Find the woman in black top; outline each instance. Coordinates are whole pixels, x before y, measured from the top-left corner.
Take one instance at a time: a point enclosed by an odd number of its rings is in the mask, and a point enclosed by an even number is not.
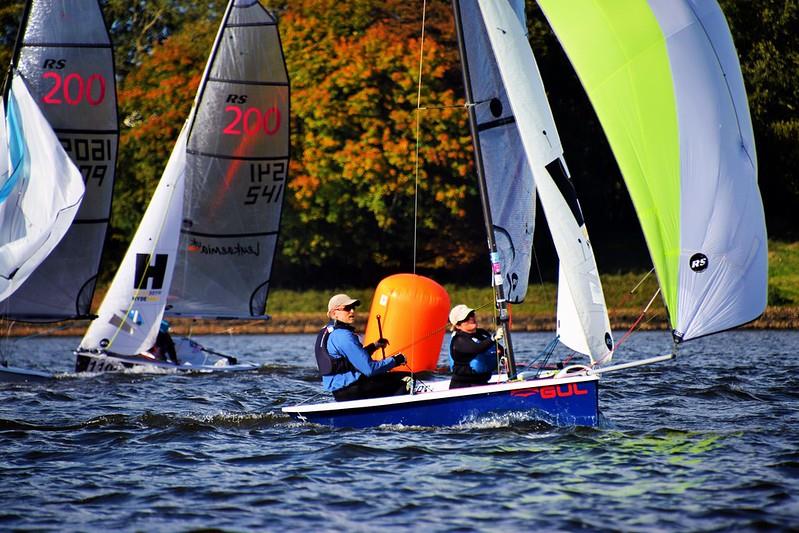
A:
[[[450,389],[480,385],[486,384],[497,367],[497,341],[501,336],[492,336],[486,329],[478,328],[474,310],[462,304],[454,307],[450,313],[450,321],[453,327],[453,333],[450,345],[450,365],[453,375],[450,385]]]

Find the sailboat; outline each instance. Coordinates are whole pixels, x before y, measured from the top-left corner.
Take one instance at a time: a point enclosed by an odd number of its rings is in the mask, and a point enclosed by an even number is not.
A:
[[[179,136],[163,174],[129,248],[97,313],[76,351],[76,371],[118,371],[130,367],[187,371],[234,371],[255,369],[254,363],[239,363],[237,358],[210,350],[188,339],[178,343],[178,364],[157,359],[150,353],[164,315],[210,319],[269,319],[265,312],[271,271],[276,246],[289,160],[289,85],[276,20],[257,0],[232,0],[227,6],[189,116]]]
[[[501,0],[453,0],[481,200],[489,247],[496,304],[505,340],[508,371],[491,384],[463,389],[449,390],[449,381],[430,382],[424,392],[405,396],[283,408],[285,412],[300,419],[329,425],[357,427],[387,424],[434,426],[459,424],[483,418],[521,413],[559,425],[595,425],[599,422],[597,376],[586,371],[610,360],[613,342],[599,276],[579,203],[570,181],[559,137],[526,33],[523,1]],[[544,375],[537,371],[517,373],[508,320],[507,302],[522,302],[525,296],[530,263],[536,189],[540,198],[560,260],[557,333],[561,343],[588,357],[588,365],[575,365]]]
[[[118,135],[113,53],[99,2],[68,0],[34,0],[26,3],[8,79],[7,134],[1,144],[11,150],[12,172],[5,184],[3,233],[5,245],[0,253],[5,266],[0,294],[0,316],[8,321],[49,322],[88,317],[110,214]],[[0,367],[0,380],[31,380],[53,376],[45,372],[16,368]],[[26,262],[15,263],[28,254]]]

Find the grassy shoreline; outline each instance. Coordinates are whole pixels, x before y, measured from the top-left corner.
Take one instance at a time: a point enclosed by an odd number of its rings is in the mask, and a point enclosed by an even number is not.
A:
[[[301,291],[274,289],[270,292],[267,312],[273,318],[268,321],[193,321],[189,319],[175,319],[171,321],[176,334],[263,334],[316,332],[324,324],[326,304],[332,294],[344,292],[363,301],[356,323],[363,331],[375,290],[371,288],[339,288],[327,290],[311,290]],[[654,275],[643,273],[619,273],[602,275],[603,290],[608,307],[611,325],[616,330],[628,330],[652,299],[652,304],[637,328],[647,330],[668,330],[666,311],[658,292],[658,286]],[[799,329],[799,243],[785,243],[773,241],[769,243],[769,280],[768,295],[769,305],[761,318],[743,327],[757,329]],[[557,292],[555,283],[530,284],[525,303],[511,306],[513,329],[519,331],[554,331]],[[445,284],[445,288],[450,297],[452,305],[463,303],[479,309],[480,322],[487,325],[491,323],[492,291],[489,287],[474,287]],[[5,322],[6,336],[82,336],[90,322],[84,320],[60,324],[37,325]],[[98,307],[105,289],[96,292],[93,309]]]

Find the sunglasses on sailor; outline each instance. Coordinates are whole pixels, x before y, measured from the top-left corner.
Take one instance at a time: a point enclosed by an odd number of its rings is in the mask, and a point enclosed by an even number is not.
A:
[[[337,311],[341,311],[350,312],[355,310],[355,306],[353,305],[347,305],[345,306],[340,306],[336,308]]]
[[[468,322],[476,322],[476,318],[474,314],[469,314],[464,320],[460,321],[457,324],[459,325]]]

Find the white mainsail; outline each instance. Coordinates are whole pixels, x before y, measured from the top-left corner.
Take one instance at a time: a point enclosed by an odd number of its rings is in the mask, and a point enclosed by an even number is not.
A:
[[[107,350],[117,354],[134,355],[147,350],[153,345],[164,313],[174,268],[180,225],[180,218],[184,192],[187,127],[183,127],[165,170],[135,235],[98,311],[98,317],[93,320],[81,342],[81,350]]]
[[[19,74],[14,74],[4,119],[5,131],[0,143],[4,146],[0,154],[5,154],[1,177],[6,176],[0,187],[0,301],[6,300],[26,280],[65,235],[77,212],[85,190],[80,172],[63,149],[49,124],[28,90],[25,82]]]
[[[532,168],[535,182],[560,261],[558,308],[558,335],[563,343],[576,351],[589,355],[593,361],[609,362],[613,345],[607,310],[595,260],[579,205],[570,181],[559,137],[538,69],[523,26],[506,0],[477,0],[516,122],[528,161]]]

